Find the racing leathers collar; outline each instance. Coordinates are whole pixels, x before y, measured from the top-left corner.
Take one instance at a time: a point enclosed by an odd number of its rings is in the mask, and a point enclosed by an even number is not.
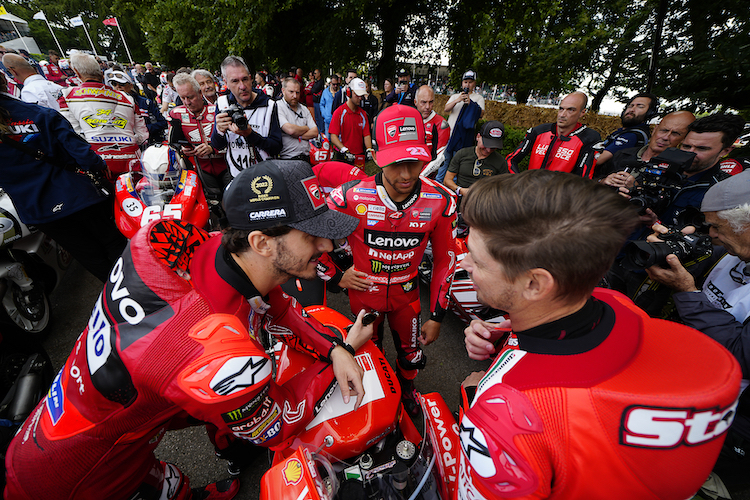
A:
[[[267,302],[267,296],[262,296],[249,278],[240,267],[223,244],[218,247],[215,259],[215,266],[217,274],[230,285],[243,295],[256,313],[264,314],[270,307]]]
[[[406,199],[400,202],[397,202],[391,199],[383,183],[383,173],[381,172],[376,174],[374,179],[378,193],[381,199],[388,208],[395,211],[402,211],[407,209],[415,203],[419,198],[422,184],[420,179],[418,179],[412,192]]]

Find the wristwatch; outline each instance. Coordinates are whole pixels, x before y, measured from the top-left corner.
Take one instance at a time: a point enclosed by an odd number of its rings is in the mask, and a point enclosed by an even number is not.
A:
[[[337,346],[343,347],[345,349],[353,356],[355,356],[355,349],[351,345],[340,339],[336,338],[332,341],[333,345],[331,351]]]

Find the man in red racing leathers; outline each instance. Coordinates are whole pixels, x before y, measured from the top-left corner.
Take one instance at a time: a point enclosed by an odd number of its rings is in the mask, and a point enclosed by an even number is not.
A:
[[[463,382],[465,412],[456,431],[461,444],[456,487],[459,499],[629,499],[678,500],[692,497],[710,473],[736,411],[741,374],[738,363],[726,349],[699,332],[688,327],[650,318],[621,293],[594,288],[639,220],[633,206],[606,187],[566,174],[531,169],[516,175],[494,176],[477,181],[463,199],[463,215],[470,228],[467,254],[461,265],[470,273],[480,302],[508,312],[509,321],[500,325],[474,320],[465,331],[467,351],[472,359],[481,360],[500,352],[485,373],[473,373]],[[512,329],[501,350],[500,340]]]
[[[431,157],[425,146],[422,118],[419,112],[411,106],[395,105],[378,114],[375,123],[376,145],[376,161],[383,171],[365,180],[349,182],[330,192],[329,207],[359,218],[359,227],[349,238],[354,264],[341,275],[332,280],[348,290],[352,311],[362,308],[387,314],[398,355],[398,373],[407,407],[412,414],[416,409],[413,403],[413,380],[427,361],[419,343],[427,345],[437,338],[448,301],[448,295],[456,262],[454,248],[456,216],[456,197],[440,184],[419,176],[420,169]],[[431,286],[431,317],[421,328],[418,268],[428,242],[432,242],[434,261]],[[382,347],[383,316],[377,320],[376,343]]]
[[[512,173],[518,173],[521,160],[530,154],[528,170],[541,169],[568,172],[587,178],[592,178],[595,164],[593,146],[600,141],[600,134],[578,122],[586,112],[587,96],[581,92],[573,92],[564,98],[560,103],[556,122],[541,125],[529,129],[516,150],[507,156],[508,170]]]
[[[283,444],[304,428],[337,379],[348,403],[350,382],[357,394],[357,406],[363,395],[361,372],[351,354],[373,334],[358,319],[345,343],[303,311],[276,286],[294,275],[313,277],[318,255],[333,249],[329,238],[342,238],[352,231],[357,221],[328,209],[309,166],[301,162],[285,162],[283,166],[269,160],[239,174],[223,196],[230,228],[221,236],[208,237],[205,232],[181,220],[159,220],[138,232],[113,268],[89,322],[45,399],[37,406],[11,444],[6,460],[7,476],[6,499],[191,499],[189,483],[175,466],[158,461],[152,453],[167,430],[202,421],[213,425],[217,447],[223,448],[231,437],[265,447]],[[255,336],[269,323],[294,347],[315,356],[319,361],[281,387],[272,380],[272,362]],[[222,499],[233,497],[239,486],[236,480],[212,484],[196,498]]]

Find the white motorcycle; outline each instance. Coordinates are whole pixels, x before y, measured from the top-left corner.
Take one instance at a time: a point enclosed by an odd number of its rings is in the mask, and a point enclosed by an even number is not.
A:
[[[49,329],[51,316],[49,295],[59,283],[72,260],[71,255],[46,235],[22,223],[8,194],[0,188],[0,299],[2,303],[0,310],[0,327],[6,331],[13,330],[39,337],[45,335]]]

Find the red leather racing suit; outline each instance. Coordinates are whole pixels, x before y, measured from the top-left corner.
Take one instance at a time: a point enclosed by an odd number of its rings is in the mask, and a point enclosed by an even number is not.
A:
[[[195,115],[188,110],[186,106],[182,105],[172,108],[169,113],[170,120],[169,125],[169,143],[175,145],[181,140],[187,140],[192,147],[205,143],[210,145],[210,140],[217,107],[213,104],[205,104],[200,115]],[[224,154],[215,150],[207,156],[198,156],[199,167],[212,175],[219,175],[228,169]]]
[[[352,312],[364,309],[386,313],[398,353],[398,369],[405,378],[413,379],[419,369],[424,367],[426,360],[417,339],[421,329],[418,268],[427,245],[431,241],[434,260],[430,294],[431,319],[442,321],[448,302],[448,295],[456,263],[455,246],[456,204],[455,196],[438,183],[421,177],[413,194],[399,204],[393,203],[382,184],[382,172],[367,179],[348,182],[332,191],[328,201],[330,208],[359,218],[360,222],[356,230],[347,238],[351,247],[355,269],[367,273],[366,279],[375,283],[369,291],[348,290]],[[381,315],[376,326],[376,343],[382,346],[383,319]]]
[[[45,398],[40,402],[11,444],[7,457],[7,499],[110,499],[153,498],[148,492],[161,492],[165,467],[152,454],[167,429],[185,426],[189,417],[215,425],[225,439],[228,433],[262,446],[280,445],[299,432],[313,416],[315,406],[334,383],[333,371],[325,360],[332,346],[332,333],[303,312],[297,303],[277,288],[262,298],[215,236],[209,239],[206,233],[182,221],[159,221],[138,232],[113,268],[88,324]],[[272,362],[254,335],[268,323],[296,348],[318,356],[319,361],[281,387],[272,380]]]
[[[113,173],[118,175],[127,172],[131,160],[139,157],[139,145],[148,139],[148,130],[137,106],[132,97],[98,82],[86,82],[79,86],[64,88],[59,99],[60,112],[71,124],[77,133],[81,134],[90,143],[93,150],[102,158]]]
[[[440,115],[433,111],[429,117],[423,121],[425,132],[425,141],[432,156],[433,161],[446,148],[451,134],[450,127],[445,119]]]
[[[529,169],[543,169],[573,173],[586,178],[592,178],[595,164],[595,158],[592,147],[602,139],[597,132],[577,122],[573,131],[567,136],[557,135],[557,123],[546,123],[528,130],[524,139],[515,151],[507,155],[508,169],[511,173],[519,173],[519,163],[526,155],[531,154],[529,161]]]
[[[586,335],[571,339],[545,338],[512,334],[478,386],[472,403],[460,422],[461,453],[457,489],[460,499],[522,498],[527,499],[677,499],[691,498],[709,475],[735,414],[741,374],[738,363],[728,351],[702,333],[680,324],[650,318],[622,294],[608,290],[595,290],[594,297],[604,303],[602,320]]]

